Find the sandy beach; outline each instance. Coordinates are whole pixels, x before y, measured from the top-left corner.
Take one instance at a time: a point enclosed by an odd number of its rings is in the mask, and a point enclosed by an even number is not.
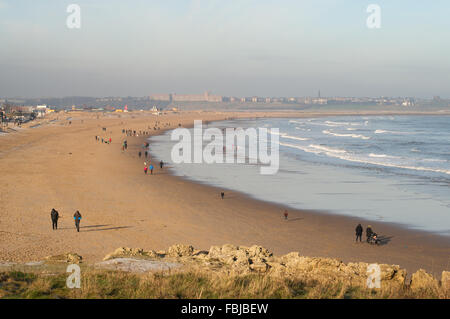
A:
[[[153,175],[145,175],[143,171],[144,159],[137,156],[147,136],[126,137],[121,129],[145,130],[158,135],[165,129],[192,125],[194,119],[212,121],[230,118],[259,117],[316,116],[325,114],[289,113],[204,112],[176,112],[157,116],[145,111],[123,114],[69,113],[56,113],[43,120],[40,126],[24,128],[0,137],[0,262],[9,261],[23,262],[39,260],[46,256],[69,252],[77,252],[88,262],[100,261],[106,254],[121,246],[149,249],[163,249],[178,243],[191,244],[200,249],[208,249],[212,245],[231,243],[237,245],[261,245],[279,255],[297,250],[302,255],[338,258],[345,262],[358,261],[397,264],[407,269],[409,273],[421,268],[439,276],[442,270],[450,270],[450,238],[424,232],[408,230],[391,224],[371,222],[378,233],[390,238],[388,244],[377,247],[354,242],[354,229],[359,220],[320,212],[289,210],[289,220],[285,221],[282,216],[284,208],[278,205],[254,200],[242,194],[227,191],[226,199],[220,200],[220,189],[195,183],[171,175],[165,167],[162,171],[156,163]],[[51,208],[57,209],[62,217],[57,231],[52,230],[50,216]],[[83,215],[80,234],[75,231],[73,216],[76,209]],[[111,145],[103,144],[95,140],[96,135],[112,139]],[[125,138],[128,142],[128,150],[122,151],[122,143]],[[152,130],[157,120],[162,130]]]

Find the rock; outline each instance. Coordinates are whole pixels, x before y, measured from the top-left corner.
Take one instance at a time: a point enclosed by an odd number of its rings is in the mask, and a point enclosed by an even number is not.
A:
[[[128,256],[129,257],[157,257],[156,252],[152,251],[154,250],[148,251],[144,251],[144,250],[140,248],[135,248],[121,247],[119,248],[118,248],[113,252],[107,255],[103,258],[104,261],[109,260],[115,258]]]
[[[264,273],[268,271],[270,267],[267,263],[263,262],[256,262],[258,263],[254,263],[250,264],[249,268],[253,271],[261,273]]]
[[[192,247],[194,246],[177,244],[170,247],[169,247],[168,251],[168,255],[171,257],[185,257],[192,256],[194,251],[194,248]]]
[[[231,244],[226,244],[221,247],[216,246],[212,246],[209,251],[208,257],[212,259],[216,259],[223,263],[231,266],[234,268],[241,268],[241,271],[247,271],[251,270],[256,271],[266,271],[271,267],[266,262],[267,260],[272,258],[272,253],[260,246],[255,245],[251,247],[230,245]]]
[[[432,275],[428,274],[425,270],[421,269],[420,269],[412,275],[410,286],[411,290],[432,289],[437,287],[438,285],[437,281]]]
[[[203,259],[208,257],[209,252],[204,250],[194,250],[193,254],[191,255],[197,258],[199,258]]]
[[[392,284],[403,285],[405,284],[406,276],[407,278],[407,273],[405,269],[401,269],[400,266],[396,265],[388,265],[382,264],[381,266],[380,264],[381,274],[381,278],[382,282],[388,282]]]
[[[44,259],[50,262],[56,262],[71,263],[76,264],[81,263],[82,259],[83,258],[79,255],[75,253],[68,253],[59,255],[53,256],[44,257],[46,258]]]
[[[260,246],[254,245],[247,249],[248,254],[249,258],[254,258],[256,257],[264,259],[268,259],[274,255],[268,250],[267,249]]]

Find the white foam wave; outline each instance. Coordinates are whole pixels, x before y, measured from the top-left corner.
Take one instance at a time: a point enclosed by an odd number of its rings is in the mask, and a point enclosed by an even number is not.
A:
[[[305,141],[309,140],[309,138],[305,138],[301,137],[288,135],[287,133],[282,133],[270,132],[271,134],[278,135],[283,138],[290,139],[298,140],[301,141]]]
[[[303,131],[311,131],[311,129],[310,128],[306,129],[305,128],[295,127],[295,129]]]
[[[422,161],[431,162],[448,162],[447,160],[441,159],[436,159],[431,158],[427,159],[422,159]]]
[[[378,154],[370,153],[369,155],[370,157],[379,158],[401,158],[397,156],[388,155],[384,154]]]
[[[378,129],[373,133],[378,134],[415,134],[411,132],[409,132],[392,131],[386,130]]]
[[[298,124],[303,125],[306,123],[304,122],[293,120],[289,120],[289,123],[294,123]]]
[[[282,138],[291,139],[303,141],[305,141],[309,140],[309,138],[305,138],[293,136],[287,135],[281,135]]]
[[[361,126],[361,123],[349,122],[341,122],[329,121],[325,121],[326,124],[328,124],[328,126]]]
[[[365,140],[367,140],[371,138],[363,135],[357,134],[343,134],[331,132],[330,130],[325,130],[321,132],[328,135],[331,135],[339,137],[346,137],[359,138]]]
[[[287,143],[280,143],[280,145],[293,148],[299,149],[306,152],[311,153],[320,154],[324,154],[330,157],[336,158],[347,161],[365,164],[395,168],[406,169],[420,171],[426,171],[438,173],[442,173],[450,175],[450,170],[420,166],[404,165],[397,163],[386,162],[382,162],[370,159],[363,156],[359,156],[351,154],[344,150],[330,148],[325,146],[319,145],[310,144],[309,146],[295,145]]]
[[[330,153],[338,153],[343,154],[348,152],[346,150],[336,149],[328,147],[321,145],[310,144],[309,147],[311,147],[318,150]]]

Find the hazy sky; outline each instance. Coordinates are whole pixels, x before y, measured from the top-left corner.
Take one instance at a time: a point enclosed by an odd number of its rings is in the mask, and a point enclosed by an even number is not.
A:
[[[450,1],[374,0],[275,0],[161,0],[157,1],[145,0],[0,0],[0,96],[40,97],[49,96],[145,96],[156,92],[200,93],[206,90],[223,95],[248,96],[295,96],[316,95],[319,88],[324,96],[407,96],[430,97],[434,95],[450,98]],[[366,27],[367,8],[372,2],[381,6],[381,29],[370,29]],[[81,8],[81,29],[67,29],[67,5],[77,3]]]

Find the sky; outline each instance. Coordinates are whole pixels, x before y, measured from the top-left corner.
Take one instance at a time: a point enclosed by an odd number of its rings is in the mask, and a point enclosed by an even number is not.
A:
[[[320,89],[322,96],[379,96],[450,97],[450,0],[423,1],[419,0],[229,0],[132,0],[0,0],[0,97],[127,96],[146,96],[157,93],[202,93],[206,91],[226,96],[316,96]],[[66,24],[68,6],[74,3],[81,7],[81,29],[69,29]],[[373,29],[367,28],[367,7],[371,4],[380,5],[381,28]]]

